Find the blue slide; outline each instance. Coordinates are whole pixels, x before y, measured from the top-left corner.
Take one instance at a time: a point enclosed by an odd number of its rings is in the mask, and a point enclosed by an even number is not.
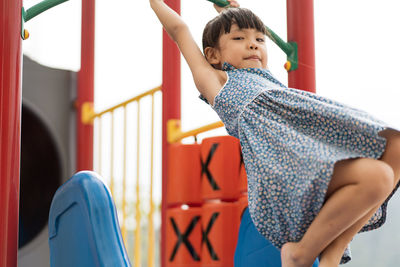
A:
[[[93,267],[118,266],[125,267],[131,266],[126,251],[121,234],[117,217],[115,206],[110,193],[106,186],[102,182],[97,174],[93,172],[85,171],[76,174],[57,190],[51,205],[49,217],[49,231],[50,265],[53,267]]]

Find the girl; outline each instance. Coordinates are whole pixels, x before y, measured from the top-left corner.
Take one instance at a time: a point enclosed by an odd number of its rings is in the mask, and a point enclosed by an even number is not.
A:
[[[397,188],[400,176],[400,133],[364,112],[307,92],[288,88],[271,75],[267,67],[268,60],[265,42],[267,33],[263,24],[257,16],[247,9],[231,8],[223,11],[206,25],[203,36],[203,55],[190,34],[188,27],[179,16],[161,0],[150,0],[151,6],[171,38],[177,43],[191,70],[196,86],[204,100],[208,102],[218,114],[225,125],[229,134],[240,139],[248,178],[249,208],[252,219],[258,231],[280,249],[283,267],[310,267],[318,256],[322,267],[335,266],[350,259],[346,247],[358,232],[376,229],[385,222],[387,202]],[[230,1],[232,6],[238,6],[236,2]]]

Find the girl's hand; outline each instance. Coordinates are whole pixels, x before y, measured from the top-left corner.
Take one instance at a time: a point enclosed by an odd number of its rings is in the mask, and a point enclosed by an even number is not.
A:
[[[221,7],[215,4],[214,3],[214,7],[218,13],[220,13],[225,9],[228,7],[240,7],[239,3],[237,2],[239,1],[233,0],[229,0],[227,1],[231,4],[229,6],[225,7]]]

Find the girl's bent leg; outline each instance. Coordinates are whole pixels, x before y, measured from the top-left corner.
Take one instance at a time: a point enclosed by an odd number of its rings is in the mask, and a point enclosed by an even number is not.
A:
[[[379,205],[374,208],[365,216],[348,229],[343,233],[335,240],[322,252],[320,260],[320,266],[323,267],[331,266],[329,262],[334,262],[334,267],[338,265],[345,249],[354,237],[368,221],[377,210],[381,206]],[[400,132],[389,129],[383,131],[379,134],[387,139],[387,145],[384,154],[380,160],[384,161],[392,167],[394,174],[394,185],[393,190],[397,185],[400,178]]]
[[[353,238],[362,228],[365,225],[378,209],[381,206],[379,205],[370,210],[366,215],[340,235],[340,236],[330,243],[320,255],[320,262],[319,267],[335,267],[339,265],[344,252],[346,248]]]
[[[391,191],[393,187],[393,170],[385,163],[381,161],[372,159],[361,158],[341,161],[335,164],[334,172],[328,190],[327,199],[320,212],[314,220],[300,242],[296,243],[287,243],[282,248],[282,267],[298,267],[303,266],[310,267],[317,256],[334,240],[344,232],[365,216],[375,207],[384,200]]]

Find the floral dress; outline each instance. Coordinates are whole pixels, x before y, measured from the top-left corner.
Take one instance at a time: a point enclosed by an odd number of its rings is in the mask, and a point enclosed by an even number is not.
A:
[[[240,140],[248,181],[248,198],[251,217],[256,227],[261,234],[280,249],[285,242],[296,242],[300,240],[322,207],[327,189],[333,172],[334,164],[338,161],[345,159],[363,157],[379,159],[385,150],[386,140],[377,133],[387,128],[386,124],[364,112],[309,92],[288,88],[276,79],[269,70],[256,68],[236,69],[226,62],[223,67],[228,77],[227,82],[215,97],[213,108],[217,113],[225,125],[227,132]],[[379,227],[385,222],[387,201],[389,197],[361,231],[369,231]],[[351,259],[348,248],[342,258],[342,264]]]

